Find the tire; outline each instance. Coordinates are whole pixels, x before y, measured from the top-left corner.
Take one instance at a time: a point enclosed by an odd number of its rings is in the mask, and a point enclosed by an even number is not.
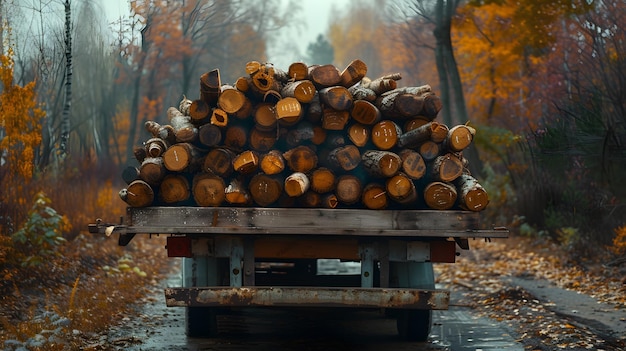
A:
[[[403,340],[408,341],[423,342],[427,341],[431,330],[432,316],[431,310],[403,310],[398,311],[397,322],[397,328],[400,336]]]
[[[211,338],[216,337],[218,333],[217,322],[217,312],[215,308],[207,307],[187,307],[185,317],[185,329],[187,337],[194,337]]]

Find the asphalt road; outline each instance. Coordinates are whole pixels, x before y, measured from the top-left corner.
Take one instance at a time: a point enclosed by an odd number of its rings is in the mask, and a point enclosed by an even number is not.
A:
[[[99,341],[110,350],[274,350],[326,350],[430,350],[475,351],[479,350],[522,351],[524,347],[515,341],[504,326],[492,320],[479,317],[459,300],[459,295],[452,291],[451,308],[445,311],[434,311],[430,341],[421,343],[401,341],[397,335],[395,319],[387,317],[378,310],[332,309],[239,309],[218,318],[219,332],[218,337],[213,339],[187,338],[184,332],[184,308],[166,308],[162,290],[166,286],[180,286],[178,275],[173,275],[155,292],[149,303],[141,307],[137,317],[129,318],[108,333],[105,340]]]

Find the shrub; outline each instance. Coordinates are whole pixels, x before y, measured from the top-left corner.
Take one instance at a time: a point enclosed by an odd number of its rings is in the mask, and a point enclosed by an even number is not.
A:
[[[35,197],[33,205],[23,226],[16,232],[12,236],[15,247],[23,256],[22,265],[31,267],[40,265],[47,257],[58,254],[56,248],[66,242],[63,233],[69,231],[71,227],[67,218],[59,214],[50,206],[51,201],[43,192],[39,192]]]

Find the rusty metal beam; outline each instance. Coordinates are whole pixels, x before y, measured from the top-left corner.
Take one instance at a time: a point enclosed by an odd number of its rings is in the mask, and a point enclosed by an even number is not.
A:
[[[167,307],[188,307],[255,306],[294,307],[343,307],[376,308],[424,309],[444,310],[448,308],[449,300],[449,291],[445,290],[412,289],[404,288],[346,288],[324,287],[200,287],[196,288],[165,288],[165,294]]]

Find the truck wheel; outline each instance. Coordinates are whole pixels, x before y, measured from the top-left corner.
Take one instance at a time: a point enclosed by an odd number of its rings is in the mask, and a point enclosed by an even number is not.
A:
[[[431,310],[402,310],[398,311],[397,326],[398,331],[401,338],[406,341],[412,341],[423,342],[427,341],[431,327]]]
[[[186,325],[186,335],[190,337],[216,337],[218,333],[217,324],[217,312],[215,308],[207,307],[187,307],[185,319]]]

